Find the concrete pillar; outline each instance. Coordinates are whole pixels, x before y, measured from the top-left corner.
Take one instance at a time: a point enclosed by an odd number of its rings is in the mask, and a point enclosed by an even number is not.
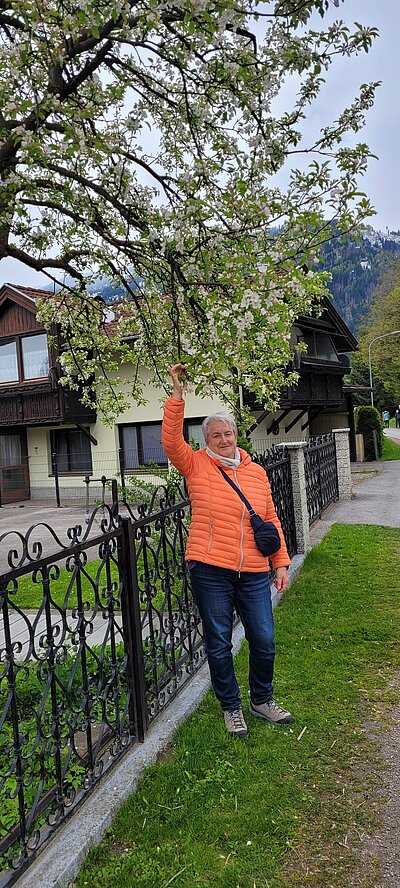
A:
[[[309,519],[307,503],[304,454],[304,450],[307,445],[305,441],[289,442],[282,445],[286,447],[289,453],[291,465],[292,485],[297,544],[297,554],[306,553],[311,547],[309,526]]]
[[[338,488],[339,500],[347,500],[351,499],[352,492],[351,471],[350,464],[349,427],[342,429],[332,429],[335,438],[338,480]]]

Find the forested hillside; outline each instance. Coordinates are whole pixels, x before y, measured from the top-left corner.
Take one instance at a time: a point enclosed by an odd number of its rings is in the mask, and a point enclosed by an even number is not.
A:
[[[370,303],[371,296],[382,274],[387,268],[393,255],[400,253],[400,232],[376,232],[371,230],[361,236],[359,240],[335,238],[327,243],[323,248],[321,266],[332,274],[332,279],[328,286],[334,298],[335,306],[353,333],[357,334],[360,323],[366,314]]]
[[[367,313],[371,297],[381,276],[387,269],[392,257],[400,254],[400,232],[377,232],[371,229],[357,239],[346,237],[333,237],[322,249],[320,267],[332,273],[332,279],[328,286],[334,298],[335,306],[353,333],[357,335],[359,325]],[[123,287],[117,288],[104,279],[95,286],[106,302],[111,303],[120,298],[124,292]],[[133,277],[130,283],[132,289],[136,289],[141,281]]]

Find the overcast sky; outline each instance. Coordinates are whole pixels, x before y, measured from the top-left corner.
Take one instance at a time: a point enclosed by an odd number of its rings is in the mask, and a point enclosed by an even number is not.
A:
[[[354,21],[378,27],[380,35],[368,54],[338,60],[327,76],[327,81],[319,101],[311,110],[310,122],[315,129],[331,122],[354,98],[361,83],[381,80],[382,84],[378,90],[374,107],[368,112],[365,127],[356,137],[356,141],[365,141],[379,160],[371,160],[368,172],[362,181],[362,188],[367,194],[376,210],[376,215],[370,222],[375,229],[400,230],[400,183],[398,153],[400,149],[400,56],[400,0],[344,0],[337,9],[332,4],[324,21],[342,19],[352,28]],[[34,286],[46,285],[46,279],[13,260],[2,259],[0,263],[0,284],[6,281]]]

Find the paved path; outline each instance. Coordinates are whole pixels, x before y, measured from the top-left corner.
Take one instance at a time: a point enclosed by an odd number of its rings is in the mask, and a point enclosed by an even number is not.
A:
[[[360,463],[352,465],[352,474],[353,494],[351,500],[334,503],[312,526],[310,532],[313,546],[326,534],[333,523],[354,524],[373,524],[394,527],[400,527],[400,460],[390,460],[392,461]],[[389,429],[390,437],[400,442],[400,430]]]

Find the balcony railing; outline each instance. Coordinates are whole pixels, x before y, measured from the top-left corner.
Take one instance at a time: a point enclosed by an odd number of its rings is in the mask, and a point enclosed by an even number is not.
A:
[[[0,427],[15,426],[38,425],[64,421],[73,422],[95,422],[96,418],[95,411],[81,404],[78,393],[59,388],[55,388],[46,380],[45,382],[28,384],[17,386],[0,386]]]

